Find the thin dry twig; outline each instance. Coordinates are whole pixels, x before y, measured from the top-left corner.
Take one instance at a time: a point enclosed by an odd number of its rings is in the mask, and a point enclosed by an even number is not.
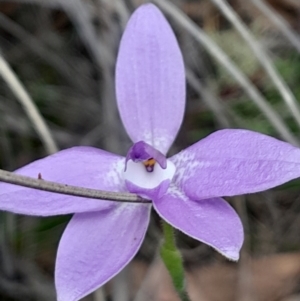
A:
[[[202,100],[213,113],[214,113],[215,117],[220,125],[221,126],[225,128],[229,128],[232,127],[230,121],[222,104],[215,95],[212,94],[209,89],[205,88],[200,81],[196,77],[192,70],[187,70],[186,68],[186,75],[188,83],[192,86],[194,90],[198,93]]]
[[[22,186],[45,191],[56,193],[88,198],[101,200],[121,202],[136,203],[151,203],[151,201],[147,199],[142,198],[137,195],[125,192],[121,193],[104,191],[93,189],[74,186],[47,181],[40,179],[36,179],[29,177],[17,174],[0,169],[0,181],[8,183]]]
[[[228,56],[212,39],[183,12],[170,2],[165,0],[154,0],[165,12],[173,17],[177,22],[179,24],[193,36],[195,40],[203,45],[212,56],[219,61],[219,62],[243,88],[248,95],[260,109],[263,114],[267,117],[269,121],[277,131],[282,138],[295,145],[299,145],[298,141],[288,128],[280,116],[272,107],[253,84],[249,80],[239,68],[231,60]]]
[[[23,107],[34,128],[38,134],[46,149],[49,154],[57,152],[58,148],[51,134],[49,129],[44,120],[33,101],[11,68],[7,63],[4,58],[0,54],[0,74],[11,90],[15,95]]]
[[[255,55],[257,59],[265,70],[273,82],[278,91],[282,97],[295,120],[300,127],[300,109],[296,100],[290,88],[286,85],[284,81],[274,66],[267,52],[259,42],[255,38],[245,25],[237,14],[227,2],[223,0],[211,0],[219,9],[222,13],[232,24],[240,34],[252,50]]]
[[[270,19],[272,23],[276,25],[279,30],[283,33],[283,36],[287,38],[290,42],[298,51],[300,54],[300,37],[280,15],[268,4],[265,1],[261,0],[250,0],[262,13]]]
[[[25,30],[19,25],[15,22],[3,14],[0,14],[0,26],[8,32],[16,37],[29,49],[34,53],[40,57],[46,62],[54,67],[63,78],[70,82],[73,86],[78,87],[83,91],[85,91],[91,87],[87,87],[87,83],[82,81],[82,78],[79,78],[80,74],[79,70],[75,68],[74,64],[69,64],[58,55],[49,49],[44,43],[39,40],[34,36]],[[73,77],[74,72],[78,75]]]
[[[61,1],[55,0],[55,2],[59,3],[65,11],[69,16],[77,30],[77,31],[92,57],[100,68],[104,62],[110,63],[114,62],[114,57],[109,48],[104,43],[100,43],[95,30],[91,23],[91,19],[86,5],[82,1],[76,0],[65,0]]]
[[[79,35],[87,48],[93,59],[94,59],[98,66],[102,67],[103,60],[109,62],[113,62],[114,58],[112,54],[108,48],[104,45],[100,43],[95,31],[91,24],[89,14],[87,8],[85,4],[78,0],[54,0],[50,1],[46,0],[15,0],[15,2],[24,3],[34,3],[48,7],[53,8],[62,8],[66,12],[76,28]],[[7,2],[7,0],[0,0],[0,2]]]

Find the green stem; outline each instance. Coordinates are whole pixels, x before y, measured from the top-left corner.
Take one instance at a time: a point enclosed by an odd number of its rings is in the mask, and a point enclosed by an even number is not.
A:
[[[161,257],[172,279],[172,281],[177,292],[182,301],[190,301],[190,300],[186,292],[185,285],[185,281],[183,263],[181,255],[176,246],[173,227],[164,221],[163,222],[162,227],[163,225],[164,242],[161,247],[160,252]]]

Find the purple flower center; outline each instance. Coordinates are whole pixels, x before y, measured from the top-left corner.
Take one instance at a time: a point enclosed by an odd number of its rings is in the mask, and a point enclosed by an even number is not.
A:
[[[124,176],[126,186],[129,192],[136,193],[143,197],[150,198],[150,199],[162,197],[167,191],[175,173],[176,169],[175,165],[170,160],[169,162],[162,153],[150,145],[143,141],[139,141],[132,146],[127,153],[125,165]]]
[[[143,141],[138,141],[140,142],[135,143],[129,150],[126,157],[125,170],[126,171],[128,161],[131,160],[136,163],[138,162],[142,162],[148,172],[153,172],[154,170],[155,164],[158,163],[162,169],[166,169],[167,165],[167,160],[166,158],[161,152],[154,148],[150,145]]]

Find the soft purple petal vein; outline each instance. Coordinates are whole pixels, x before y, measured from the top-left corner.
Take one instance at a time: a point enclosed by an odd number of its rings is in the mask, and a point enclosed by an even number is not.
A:
[[[92,292],[105,283],[122,270],[138,251],[143,240],[149,223],[151,206],[136,204],[118,204],[116,208],[102,212],[93,212],[80,214],[76,214],[69,223],[61,239],[58,250],[56,263],[55,280],[57,291],[58,301],[77,301]]]
[[[282,184],[296,178],[300,177],[300,149],[269,136],[246,130],[221,130],[212,134],[172,157],[171,159],[177,168],[174,180],[179,187],[192,199],[203,199],[224,196],[231,196],[257,192],[269,189]]]
[[[232,260],[238,260],[239,256],[239,252],[243,242],[244,237],[242,224],[237,214],[227,202],[220,198],[216,198],[204,200],[194,201],[189,198],[173,186],[163,197],[153,200],[153,206],[160,216],[174,227],[180,230],[184,233],[214,248],[223,255]]]
[[[185,103],[185,74],[182,56],[174,34],[170,26],[160,11],[153,4],[148,4],[139,8],[132,16],[129,21],[121,41],[116,69],[116,90],[119,110],[124,125],[133,143],[142,140],[156,148],[160,151],[165,154],[173,142],[182,122]]]
[[[38,160],[19,169],[16,173],[34,178],[38,178],[39,174],[45,180],[76,186],[117,192],[126,191],[124,180],[121,175],[124,169],[125,159],[121,157],[102,150],[90,147],[74,147],[57,153],[40,160]],[[4,183],[0,183],[0,210],[10,211],[15,213],[32,215],[47,216],[83,212],[102,210],[116,206],[114,202],[96,200],[43,191]]]

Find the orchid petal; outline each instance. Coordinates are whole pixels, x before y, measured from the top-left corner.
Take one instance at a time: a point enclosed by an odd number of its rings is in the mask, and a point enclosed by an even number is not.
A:
[[[232,260],[238,260],[239,256],[239,252],[243,242],[243,228],[240,220],[238,216],[229,204],[221,198],[216,198],[204,200],[194,201],[189,198],[173,186],[162,198],[153,200],[153,205],[158,214],[170,224],[174,227],[193,238],[202,242],[212,247],[226,257]]]
[[[79,214],[75,215],[68,225],[64,233],[60,242],[57,255],[55,276],[58,301],[77,301],[92,292],[105,283],[123,269],[138,251],[143,240],[149,223],[151,206],[139,204],[120,204],[114,209],[101,212],[94,212]]]
[[[24,175],[35,178],[41,177],[42,179],[70,185],[109,191],[125,191],[124,181],[121,177],[124,167],[125,158],[91,147],[76,147],[61,151],[55,154],[34,162],[16,171],[17,174]],[[79,197],[47,192],[15,185],[0,183],[0,210],[4,210],[22,214],[33,215],[47,216],[72,213],[93,211],[106,209],[115,206],[114,202],[102,201]]]
[[[120,46],[116,69],[116,90],[119,110],[124,125],[130,137],[134,143],[143,140],[165,154],[174,140],[177,133],[182,122],[185,103],[185,74],[182,56],[174,34],[170,26],[161,12],[152,4],[146,4],[137,9],[130,19],[125,30]]]
[[[177,169],[174,180],[185,193],[193,199],[202,199],[223,196],[230,196],[257,192],[269,189],[282,184],[293,179],[300,177],[300,149],[289,144],[278,140],[269,136],[246,130],[221,130],[212,134],[176,155],[171,158]]]

